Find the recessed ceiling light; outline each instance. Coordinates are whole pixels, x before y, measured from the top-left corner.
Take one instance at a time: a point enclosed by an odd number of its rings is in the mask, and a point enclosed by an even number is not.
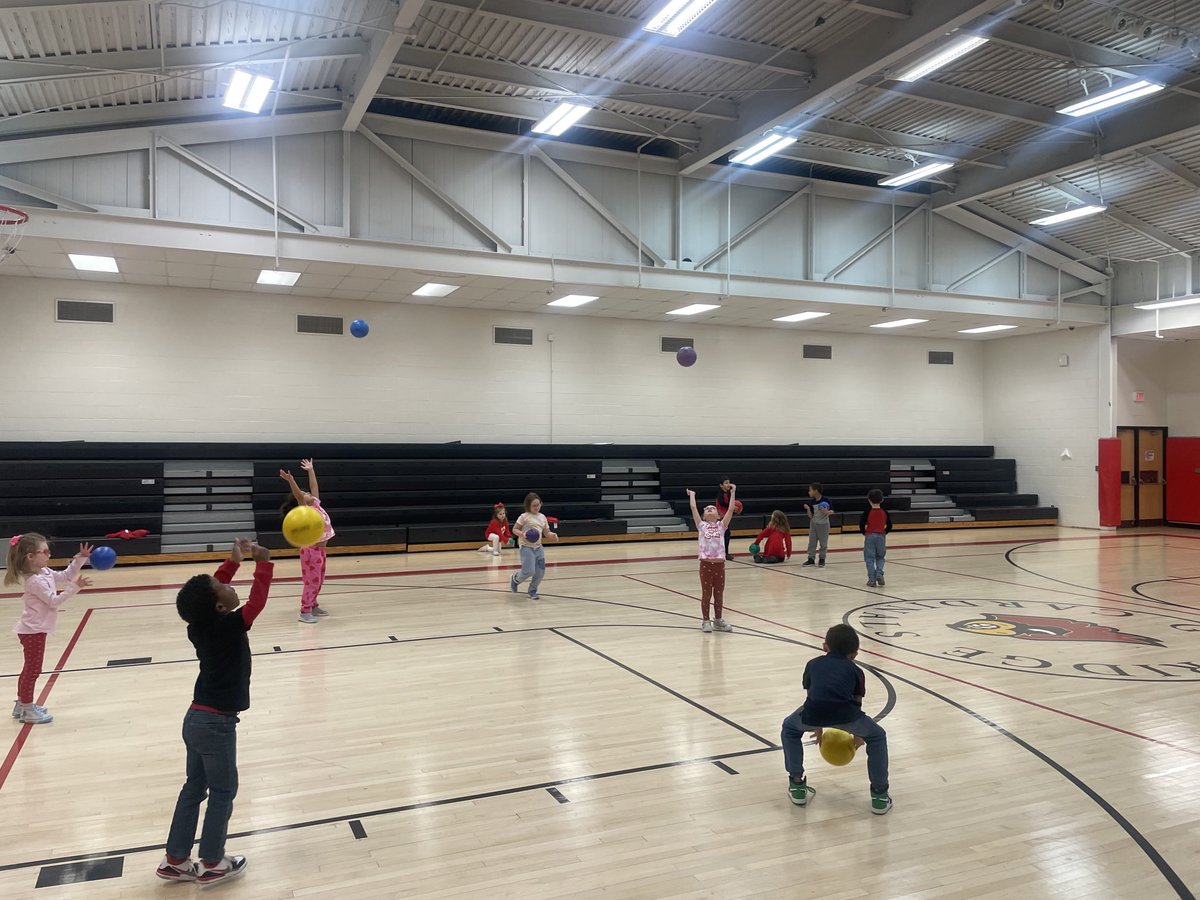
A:
[[[240,70],[234,70],[222,104],[226,107],[252,113],[259,113],[274,83],[274,79]]]
[[[1047,226],[1075,220],[1104,212],[1107,207],[1102,205],[1087,205],[1031,220],[1030,224],[1037,226]]]
[[[821,317],[828,316],[828,312],[820,312],[810,311],[774,318],[773,321],[778,322],[791,323],[800,322]]]
[[[1127,103],[1164,90],[1164,85],[1142,80],[1136,80],[1115,87],[1102,93],[1090,96],[1078,102],[1056,110],[1058,113],[1074,117],[1080,117],[1093,114],[1102,110]]]
[[[532,126],[531,130],[535,133],[546,134],[550,136],[559,136],[575,124],[586,115],[590,108],[584,105],[567,102],[559,102],[549,114]]]
[[[261,270],[256,283],[262,285],[291,286],[295,285],[302,273],[296,272],[263,269],[265,270]]]
[[[1019,326],[1008,324],[998,324],[996,325],[982,326],[958,331],[958,333],[965,334],[980,334],[1014,329]]]
[[[120,272],[114,257],[74,254],[68,254],[70,261],[77,270],[116,273]]]
[[[671,37],[677,36],[703,14],[717,0],[671,0],[644,26],[643,30],[664,34]]]
[[[548,303],[547,306],[558,306],[572,308],[581,306],[599,299],[597,296],[581,295],[577,295],[571,294]]]
[[[699,314],[708,311],[720,308],[720,305],[708,304],[693,304],[666,313],[667,315],[682,316],[690,316]]]
[[[1142,304],[1136,304],[1134,308],[1146,310],[1154,310],[1167,308],[1187,306],[1200,304],[1200,297],[1185,297],[1181,298],[1171,299]]]
[[[433,297],[443,297],[448,295],[459,289],[460,285],[452,285],[430,282],[412,292],[412,296]]]
[[[908,82],[914,82],[962,57],[987,42],[986,38],[971,36],[954,42],[948,45],[941,51],[931,56],[897,76],[897,81]]]
[[[883,179],[878,182],[878,186],[897,187],[927,179],[934,175],[952,168],[954,164],[950,162],[933,162],[900,174]]]
[[[896,328],[908,326],[927,322],[929,320],[917,318],[907,318],[892,321],[874,324],[869,327],[875,328]]]

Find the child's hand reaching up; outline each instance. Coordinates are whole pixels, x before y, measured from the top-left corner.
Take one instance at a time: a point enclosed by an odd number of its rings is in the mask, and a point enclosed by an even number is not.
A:
[[[269,561],[270,557],[269,550],[256,543],[251,543],[250,550],[252,557],[256,562],[264,562]]]
[[[313,461],[310,459],[304,459],[300,461],[301,470],[308,471],[313,471]]]
[[[694,500],[696,496],[695,491],[690,488],[686,490],[687,495],[690,500]]]
[[[75,558],[87,560],[90,556],[93,549],[93,545],[86,543],[81,543],[78,551],[75,555]]]
[[[90,587],[94,583],[90,577],[81,575],[76,578],[75,583],[81,589]]]

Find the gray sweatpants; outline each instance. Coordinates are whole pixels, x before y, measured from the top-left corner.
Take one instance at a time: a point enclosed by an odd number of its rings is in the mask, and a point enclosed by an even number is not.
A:
[[[808,559],[814,559],[818,544],[820,545],[820,561],[824,563],[828,551],[830,528],[830,524],[827,518],[824,522],[811,521],[809,530],[807,552]]]

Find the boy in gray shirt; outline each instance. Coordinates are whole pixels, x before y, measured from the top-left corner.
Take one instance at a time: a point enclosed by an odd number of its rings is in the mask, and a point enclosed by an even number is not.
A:
[[[823,498],[822,485],[816,481],[809,485],[808,495],[812,500],[812,504],[805,504],[804,508],[810,519],[807,553],[807,559],[803,566],[825,566],[828,547],[832,509],[829,501]],[[819,545],[819,562],[816,561],[818,545]]]

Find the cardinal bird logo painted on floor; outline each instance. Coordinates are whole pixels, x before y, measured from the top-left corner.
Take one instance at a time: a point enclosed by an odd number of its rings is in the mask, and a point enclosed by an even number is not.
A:
[[[977,617],[947,625],[950,629],[973,634],[999,636],[1035,641],[1072,641],[1140,644],[1156,647],[1165,647],[1162,641],[1152,637],[1123,632],[1115,628],[1066,618],[986,613]]]

